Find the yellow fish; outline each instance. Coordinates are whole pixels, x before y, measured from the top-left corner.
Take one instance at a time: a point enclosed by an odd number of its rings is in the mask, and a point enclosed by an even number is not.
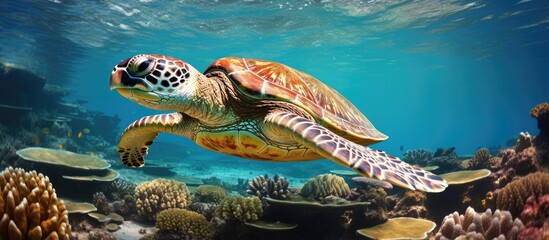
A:
[[[36,135],[33,139],[34,144],[36,145],[40,144],[41,141],[39,137],[37,136]]]
[[[69,139],[71,136],[71,132],[68,132],[67,135]]]
[[[63,149],[63,144],[60,144],[58,145],[59,149]]]
[[[91,150],[89,154],[91,154],[89,155],[93,157],[94,155],[95,157],[95,153],[92,151]]]
[[[83,134],[84,133],[80,132],[77,134],[77,138],[80,138],[78,139],[82,138]]]
[[[41,131],[44,135],[47,135],[49,133],[49,129],[47,128],[42,128]]]
[[[83,133],[88,134],[92,131],[89,130],[91,129],[85,128],[83,129]]]

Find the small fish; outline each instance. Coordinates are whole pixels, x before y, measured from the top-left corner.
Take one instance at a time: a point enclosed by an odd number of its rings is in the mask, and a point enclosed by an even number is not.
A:
[[[71,132],[68,132],[67,135],[68,138],[72,137],[71,136]]]
[[[63,149],[63,144],[60,143],[58,146],[59,149]]]
[[[82,138],[83,134],[84,133],[80,132],[77,134],[77,138],[80,138],[78,139]]]
[[[92,131],[89,130],[91,129],[85,128],[83,129],[83,133],[88,134]]]
[[[95,154],[92,150],[91,152],[90,150],[89,155],[93,157],[94,155],[95,157]]]
[[[35,145],[39,145],[41,141],[41,139],[37,136],[36,135],[33,139],[33,141]]]
[[[42,134],[46,135],[49,134],[49,129],[47,128],[42,128],[41,130]]]

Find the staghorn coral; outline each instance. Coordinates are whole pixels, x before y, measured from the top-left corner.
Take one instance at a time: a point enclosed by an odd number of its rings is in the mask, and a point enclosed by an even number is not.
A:
[[[225,198],[219,205],[215,213],[216,217],[229,221],[235,221],[239,222],[250,221],[255,221],[259,219],[263,214],[262,204],[260,199],[257,197],[245,197],[237,195]]]
[[[434,237],[435,240],[444,239],[476,239],[480,240],[489,239],[516,239],[520,229],[523,225],[520,219],[517,218],[513,221],[511,213],[507,211],[496,210],[493,214],[490,208],[481,214],[476,212],[473,208],[468,207],[464,215],[461,215],[457,212],[450,214],[445,217],[439,230]]]
[[[491,156],[488,148],[481,148],[479,149],[478,149],[473,157],[469,162],[467,168],[475,170],[476,169],[485,169],[490,168],[493,164],[491,161]]]
[[[227,195],[227,193],[225,189],[221,187],[213,185],[202,185],[198,187],[197,187],[195,192],[194,195],[193,201],[195,202],[199,202],[210,203],[219,204]]]
[[[432,158],[433,157],[433,153],[432,152],[425,149],[416,149],[412,150],[407,150],[404,154],[402,160],[410,164],[418,165],[423,166],[428,166],[429,162]]]
[[[272,179],[267,176],[269,175],[261,175],[256,177],[248,183],[248,190],[245,191],[249,194],[254,195],[262,199],[266,197],[277,199],[285,199],[288,197],[289,193],[288,189],[289,185],[289,181],[284,178],[279,176],[280,175],[275,175]]]
[[[135,189],[134,195],[135,197],[135,205],[139,214],[151,220],[155,219],[157,213],[164,209],[173,208],[184,208],[191,204],[191,197],[187,187],[184,183],[173,180],[163,179],[162,178],[140,183]]]
[[[538,130],[539,128],[540,132],[538,136],[539,138],[547,140],[549,137],[549,102],[545,102],[539,104],[532,109],[530,113],[532,117],[536,118],[537,120]]]
[[[405,193],[403,197],[399,199],[394,208],[389,213],[389,218],[403,217],[425,218],[427,214],[427,210],[425,206],[425,202],[427,198],[426,194],[422,192],[418,191],[412,191],[410,190]]]
[[[158,235],[162,235],[161,231],[165,231],[178,234],[183,239],[204,240],[213,239],[213,230],[204,216],[201,215],[192,211],[176,208],[169,208],[158,213],[155,225],[160,231],[155,234]],[[157,239],[163,239],[161,236]]]
[[[351,192],[347,184],[342,177],[330,174],[323,174],[308,180],[304,185],[300,193],[304,197],[317,200],[321,200],[326,197],[331,195],[343,198],[347,197]]]
[[[0,173],[0,188],[2,191],[0,197],[0,215],[2,216],[0,222],[0,239],[63,239],[68,240],[71,234],[71,226],[69,225],[68,212],[63,201],[58,201],[56,193],[48,177],[33,171],[27,172],[19,167],[15,169],[10,167]]]
[[[110,210],[109,208],[109,204],[107,199],[103,192],[97,192],[93,194],[92,199],[92,204],[97,208],[97,212],[101,213],[102,214],[109,214]]]
[[[527,200],[523,210],[520,216],[520,218],[526,227],[521,229],[519,235],[519,239],[549,239],[549,194],[546,194],[537,198],[534,196],[530,196]]]
[[[549,194],[549,173],[537,172],[538,173],[533,173],[514,181],[510,183],[502,189],[495,191],[496,207],[498,209],[510,211],[514,215],[519,215],[528,197],[533,195],[537,197],[545,194]]]

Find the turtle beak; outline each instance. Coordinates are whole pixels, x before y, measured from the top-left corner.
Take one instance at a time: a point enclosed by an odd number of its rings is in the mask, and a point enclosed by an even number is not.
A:
[[[134,100],[141,100],[158,101],[162,98],[156,93],[152,92],[152,88],[147,85],[142,79],[138,78],[131,77],[124,69],[115,69],[111,75],[110,80],[110,90],[116,89],[120,94],[127,98]]]
[[[117,69],[115,70],[114,70],[110,77],[110,89],[111,91],[117,88],[121,88],[123,87],[122,80],[121,80],[124,73],[124,71]]]

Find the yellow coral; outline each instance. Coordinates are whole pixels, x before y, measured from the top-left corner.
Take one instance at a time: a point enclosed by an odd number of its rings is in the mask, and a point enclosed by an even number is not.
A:
[[[517,216],[521,212],[528,197],[532,195],[538,197],[544,194],[549,194],[549,173],[539,172],[535,172],[537,173],[532,173],[524,177],[510,183],[502,189],[498,190],[496,193],[496,205],[497,209],[506,210],[510,211],[513,216]]]
[[[258,197],[252,197],[234,196],[226,197],[219,205],[215,213],[216,217],[221,218],[225,220],[232,221],[256,221],[262,216],[263,212],[261,201]]]
[[[71,228],[69,224],[68,213],[63,201],[58,201],[55,191],[48,177],[33,171],[27,172],[19,167],[15,169],[10,167],[0,173],[0,190],[2,190],[0,196],[0,239],[63,239],[68,240],[71,232]]]
[[[161,230],[177,232],[179,234],[185,235],[185,239],[204,240],[213,238],[213,231],[211,227],[205,217],[197,213],[183,209],[175,208],[171,208],[162,211],[157,214],[156,219],[156,227]]]
[[[331,195],[343,198],[347,197],[350,193],[349,187],[343,178],[335,175],[329,174],[324,174],[315,177],[306,182],[302,189],[300,194],[305,197],[314,199],[319,200]]]
[[[225,189],[221,187],[213,185],[202,185],[198,187],[197,187],[195,192],[194,195],[194,201],[196,202],[213,203],[217,204],[221,202],[227,195],[227,193]]]
[[[173,180],[163,179],[162,178],[140,183],[135,189],[135,201],[137,210],[139,214],[151,220],[155,219],[157,213],[168,208],[185,208],[192,203],[191,202],[190,194],[187,187],[184,183]]]

